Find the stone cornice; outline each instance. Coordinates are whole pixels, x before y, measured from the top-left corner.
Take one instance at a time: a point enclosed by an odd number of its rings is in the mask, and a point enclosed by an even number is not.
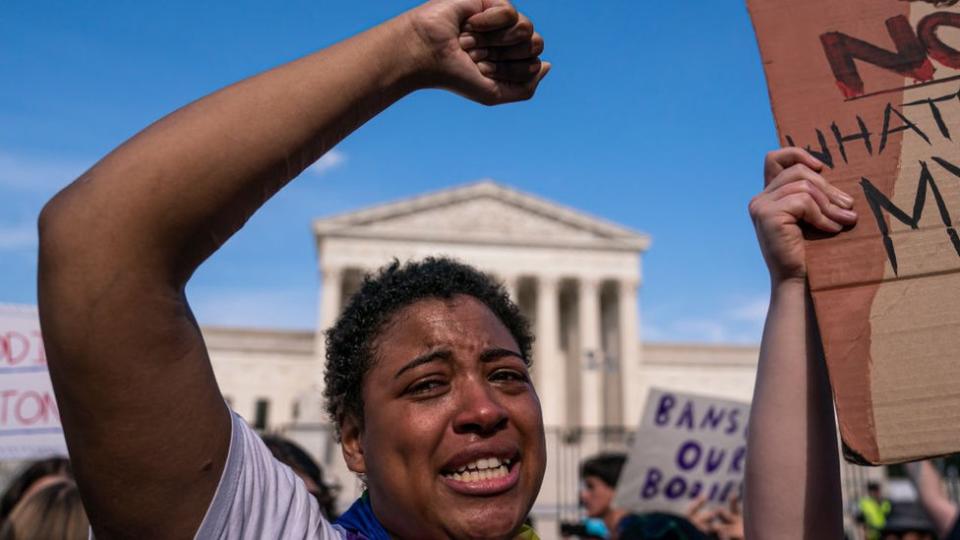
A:
[[[674,367],[683,366],[746,367],[755,368],[759,358],[759,345],[692,343],[641,342],[640,346],[643,353],[643,364],[649,366],[659,366]]]
[[[314,331],[299,331],[274,330],[228,327],[202,326],[202,332],[208,348],[212,351],[256,352],[274,355],[290,355],[308,361],[314,361]],[[668,367],[694,366],[731,367],[755,367],[759,353],[759,345],[751,345],[684,343],[641,342],[640,347],[644,353],[642,364],[651,367],[657,366]],[[662,358],[651,358],[658,355]]]
[[[509,238],[491,235],[487,236],[481,235],[465,236],[461,233],[438,230],[431,233],[416,233],[404,231],[375,231],[351,230],[348,226],[344,228],[323,233],[317,232],[320,238],[348,238],[367,239],[383,241],[426,242],[441,244],[449,243],[500,246],[543,247],[580,250],[627,251],[631,252],[644,251],[649,243],[632,242],[627,239],[574,239],[564,240],[548,238]]]
[[[403,200],[343,214],[317,219],[313,223],[313,229],[318,238],[334,237],[372,238],[437,242],[480,243],[556,247],[568,247],[580,249],[605,249],[639,251],[646,251],[650,245],[650,236],[610,222],[505,186],[490,180],[484,180],[475,183],[443,190]],[[360,227],[378,222],[480,198],[490,198],[516,207],[532,214],[593,234],[595,238],[589,240],[581,238],[566,240],[554,238],[543,238],[511,239],[500,236],[456,233],[444,230],[440,227],[433,231],[397,231],[385,234],[383,230],[367,231]]]
[[[258,352],[272,354],[283,354],[303,356],[305,360],[313,361],[315,352],[314,347],[314,341],[315,333],[308,330],[300,331],[259,329],[228,327],[202,326],[201,331],[208,349],[212,351],[220,350],[227,351]]]

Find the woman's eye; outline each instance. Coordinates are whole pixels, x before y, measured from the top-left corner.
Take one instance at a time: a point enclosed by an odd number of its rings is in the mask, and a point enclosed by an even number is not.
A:
[[[498,370],[491,375],[491,379],[496,381],[519,382],[528,382],[529,378],[526,373],[514,370]]]
[[[437,379],[431,379],[418,382],[408,387],[406,393],[412,395],[427,394],[441,388],[445,385],[444,381]]]

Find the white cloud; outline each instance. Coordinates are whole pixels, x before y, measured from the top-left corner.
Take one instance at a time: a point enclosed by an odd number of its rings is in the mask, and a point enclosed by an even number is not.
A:
[[[54,191],[60,189],[79,176],[92,166],[94,162],[81,160],[31,156],[0,150],[0,187],[23,191],[48,192],[52,195]],[[313,175],[322,176],[348,162],[346,154],[333,148],[306,170]]]
[[[92,163],[83,161],[57,158],[28,157],[23,155],[17,155],[4,151],[0,151],[0,187],[4,187],[24,191],[30,191],[51,192],[64,186],[84,172]]]
[[[315,328],[316,293],[311,290],[289,289],[221,289],[199,288],[188,292],[189,300],[199,322],[206,325],[258,328],[310,329]]]
[[[307,168],[307,171],[316,176],[321,176],[327,173],[333,169],[339,167],[347,161],[347,156],[342,152],[335,149],[331,149],[316,162],[314,164]]]
[[[691,315],[670,318],[661,314],[653,317],[648,311],[643,328],[643,339],[651,341],[753,344],[760,342],[769,299],[765,296],[754,296],[732,300],[728,306],[711,313],[699,312]]]
[[[0,222],[0,251],[7,252],[29,250],[35,250],[38,244],[38,238],[36,228],[36,218],[44,201],[87,169],[91,163],[71,159],[16,153],[0,149],[0,198],[5,204],[4,220]]]
[[[729,311],[728,315],[734,320],[754,323],[762,325],[766,318],[769,302],[769,298],[765,296],[749,299]]]
[[[720,320],[704,319],[686,319],[677,321],[674,325],[674,331],[684,336],[690,336],[686,339],[695,339],[699,341],[712,342],[729,342],[731,333],[724,322]]]
[[[663,330],[660,326],[652,324],[645,320],[641,326],[641,339],[644,341],[668,341],[668,333]]]
[[[0,225],[0,251],[9,251],[27,248],[35,248],[38,243],[38,238],[35,224],[31,223],[22,223],[11,225]]]

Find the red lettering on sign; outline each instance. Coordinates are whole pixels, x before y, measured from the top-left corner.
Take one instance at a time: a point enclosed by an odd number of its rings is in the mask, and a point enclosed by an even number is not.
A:
[[[14,331],[10,331],[0,334],[0,363],[8,366],[27,365],[34,365],[45,366],[47,362],[41,332],[35,329],[27,334]]]
[[[930,58],[947,67],[960,69],[960,52],[943,42],[936,32],[942,27],[960,28],[960,14],[949,12],[936,12],[926,16],[918,22],[916,30],[911,27],[907,17],[900,15],[889,19],[885,22],[894,50],[873,44],[841,32],[826,32],[819,37],[839,89],[847,99],[865,94],[864,84],[855,60],[923,82],[933,81],[935,69],[929,60]]]
[[[10,365],[16,365],[26,359],[30,348],[30,343],[28,338],[19,332],[9,331],[3,337],[4,344],[3,349],[4,356],[3,360]]]
[[[926,48],[929,56],[945,66],[953,68],[960,68],[960,53],[942,41],[936,33],[942,26],[960,28],[960,14],[947,12],[937,12],[924,17],[918,24],[917,31],[918,36]]]
[[[15,390],[3,390],[0,394],[0,424],[5,425],[8,423],[9,400],[16,395],[17,391]]]
[[[59,424],[60,422],[59,412],[54,397],[48,392],[43,392],[43,405],[48,415],[52,415],[54,423]]]
[[[39,365],[46,365],[46,360],[44,344],[42,338],[40,331],[32,331],[31,334],[33,338],[33,342],[37,345],[35,346],[36,352],[35,362]]]
[[[27,426],[46,420],[48,416],[44,401],[40,394],[34,391],[26,391],[20,395],[16,402],[14,410],[17,422],[22,425]]]
[[[28,390],[22,391],[15,389],[0,390],[0,426],[7,427],[28,426],[40,424],[53,425],[59,425],[60,421],[59,412],[52,392],[45,390]]]

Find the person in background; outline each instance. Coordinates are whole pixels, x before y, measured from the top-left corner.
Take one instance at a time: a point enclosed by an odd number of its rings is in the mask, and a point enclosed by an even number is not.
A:
[[[930,460],[926,460],[905,465],[909,475],[915,486],[918,496],[918,501],[933,524],[938,538],[942,540],[960,540],[960,524],[958,518],[958,507],[946,494],[941,476]]]
[[[34,461],[29,464],[15,477],[10,482],[0,498],[0,524],[6,520],[18,502],[36,486],[41,479],[52,477],[73,479],[73,474],[69,460],[65,457],[57,456]]]
[[[581,465],[581,477],[583,485],[579,496],[589,518],[585,524],[585,531],[591,538],[609,538],[615,540],[699,540],[706,539],[715,522],[716,512],[711,510],[700,526],[690,520],[690,516],[698,512],[703,505],[700,501],[694,503],[687,517],[683,517],[659,512],[634,514],[613,505],[617,484],[626,461],[626,455],[619,453],[599,454],[587,460]],[[590,520],[603,520],[599,522]]]
[[[880,484],[874,481],[870,481],[867,485],[867,494],[859,499],[858,504],[858,519],[862,522],[867,540],[878,540],[881,535],[881,531],[885,528],[887,517],[890,513],[891,509],[891,505],[890,501],[883,498]]]
[[[879,536],[880,540],[936,540],[937,538],[934,525],[920,505],[912,501],[902,501],[891,504],[892,509],[885,519],[885,525]]]
[[[581,480],[580,501],[587,515],[587,519],[585,525],[587,533],[600,538],[609,538],[611,530],[615,530],[618,523],[628,513],[614,507],[612,503],[615,493],[617,483],[626,460],[626,455],[621,453],[609,453],[595,456],[584,461],[581,467]]]
[[[83,507],[76,484],[71,478],[49,475],[35,482],[32,489],[18,502],[0,528],[0,540],[87,540],[89,532],[89,522]]]
[[[266,446],[277,460],[290,467],[293,471],[304,483],[307,489],[317,500],[321,510],[326,518],[331,521],[337,519],[336,504],[337,489],[329,485],[324,481],[322,468],[300,446],[286,438],[278,435],[266,435],[261,437]]]
[[[627,514],[619,523],[616,531],[612,538],[616,540],[709,540],[710,536],[688,519],[672,514],[655,512],[640,514]]]

